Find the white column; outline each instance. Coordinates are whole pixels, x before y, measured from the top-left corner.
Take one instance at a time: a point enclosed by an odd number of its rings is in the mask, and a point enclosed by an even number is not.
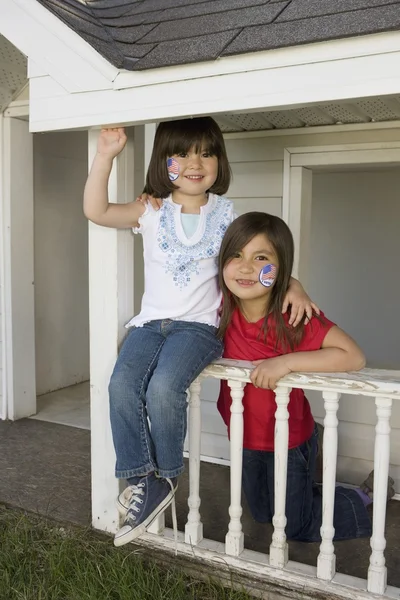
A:
[[[289,437],[288,420],[289,414],[287,408],[289,401],[290,388],[282,387],[278,387],[275,391],[277,408],[275,415],[276,423],[275,422],[274,461],[274,476],[275,512],[273,517],[273,521],[274,530],[270,547],[269,561],[271,566],[283,568],[288,561],[288,545],[286,541],[285,529],[287,521],[285,513],[286,501],[287,475],[288,449],[288,441]]]
[[[146,176],[151,156],[156,128],[156,123],[151,123],[134,127],[134,196],[135,198],[141,195],[143,191]],[[141,235],[134,235],[134,253],[135,287],[134,294],[135,314],[140,311],[142,297],[144,289],[143,243]]]
[[[225,548],[226,554],[233,556],[239,556],[244,548],[244,535],[242,531],[241,517],[242,513],[241,498],[242,474],[243,450],[243,405],[242,400],[244,392],[244,383],[238,381],[228,380],[228,385],[230,386],[232,402],[231,407],[230,430],[230,501],[229,514],[230,516],[229,529],[225,539]]]
[[[323,501],[322,524],[320,532],[322,540],[320,546],[320,551],[317,562],[317,577],[329,581],[335,576],[336,558],[334,550],[333,539],[335,531],[333,523],[334,513],[335,490],[338,438],[338,424],[337,413],[339,406],[340,393],[335,392],[331,392],[323,391],[323,395],[325,411],[323,449]]]
[[[189,493],[188,504],[189,508],[188,519],[185,528],[185,543],[192,545],[197,545],[203,538],[203,527],[199,510],[201,502],[200,495],[200,463],[201,441],[201,407],[200,392],[201,388],[200,379],[196,379],[192,384],[190,388],[189,405]]]
[[[295,253],[294,257],[293,276],[299,279],[305,287],[307,286],[310,244],[309,246],[311,223],[312,193],[312,171],[302,167],[290,167],[290,153],[286,150],[285,155],[284,192],[282,211],[283,217],[291,230],[294,240]]]
[[[387,498],[387,487],[389,470],[390,452],[390,421],[392,402],[392,398],[380,397],[375,398],[377,418],[374,459],[374,482],[373,487],[374,491],[373,514],[373,531],[370,543],[372,551],[370,558],[370,565],[368,571],[368,592],[376,594],[384,594],[387,583],[387,570],[385,563],[384,551],[386,546],[385,531],[385,525]]]
[[[35,335],[34,310],[34,244],[33,213],[34,192],[33,171],[33,141],[28,122],[10,117],[3,118],[0,114],[0,184],[1,206],[1,308],[2,374],[3,418],[17,419],[29,416],[36,413]]]
[[[89,223],[89,286],[90,344],[91,412],[91,456],[92,478],[92,522],[94,528],[112,532],[116,531],[119,520],[115,502],[119,489],[118,480],[114,477],[115,457],[109,419],[108,383],[117,357],[119,344],[125,334],[124,323],[133,315],[133,235],[131,231],[110,229]],[[109,183],[109,197],[111,202],[125,202],[133,200],[133,140],[130,136],[125,151],[115,159]],[[89,167],[96,152],[98,131],[89,131]]]

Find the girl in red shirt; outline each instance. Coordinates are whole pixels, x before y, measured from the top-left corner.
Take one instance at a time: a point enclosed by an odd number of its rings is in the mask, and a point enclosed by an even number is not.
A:
[[[274,511],[274,429],[276,404],[274,390],[278,380],[291,372],[339,372],[363,369],[365,362],[364,354],[352,338],[323,315],[305,318],[295,327],[289,325],[290,316],[282,312],[293,266],[294,246],[291,232],[282,219],[265,213],[251,212],[240,216],[229,226],[222,243],[219,261],[220,286],[223,293],[223,305],[219,332],[225,343],[224,358],[252,361],[256,366],[251,375],[252,383],[246,385],[244,393],[243,488],[253,516],[258,522],[271,522]],[[287,521],[286,532],[287,538],[308,541],[319,541],[322,518],[322,496],[314,481],[318,434],[307,398],[302,390],[292,389],[289,406],[289,445],[286,511]],[[335,500],[335,540],[371,536],[371,525],[366,506],[370,501],[371,490],[366,488],[354,490],[337,486]],[[227,382],[223,381],[217,408],[229,429],[231,396]]]

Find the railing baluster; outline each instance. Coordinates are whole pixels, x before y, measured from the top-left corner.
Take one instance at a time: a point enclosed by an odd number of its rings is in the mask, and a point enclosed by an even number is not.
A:
[[[278,387],[275,391],[277,407],[275,415],[275,420],[274,475],[275,513],[273,517],[273,522],[274,530],[270,547],[269,561],[272,566],[281,568],[285,566],[288,561],[288,545],[286,541],[285,529],[287,521],[285,513],[286,501],[287,475],[288,447],[288,420],[289,414],[287,408],[289,401],[290,388],[282,387]]]
[[[185,528],[185,542],[191,545],[197,545],[203,538],[203,527],[199,510],[201,502],[200,495],[200,464],[201,442],[201,411],[200,390],[201,388],[200,379],[196,379],[190,386],[189,394],[189,493],[188,504],[189,508],[188,519]]]
[[[324,426],[323,455],[323,501],[321,535],[322,541],[320,545],[320,551],[317,562],[317,577],[329,581],[334,577],[336,566],[336,559],[333,542],[333,538],[335,532],[333,523],[334,515],[335,490],[338,438],[338,422],[337,413],[339,406],[340,393],[324,391],[322,395],[324,400],[325,413]]]
[[[162,535],[165,529],[165,513],[163,512],[154,519],[147,529],[148,533],[159,535]]]
[[[389,471],[390,449],[390,421],[392,402],[392,398],[382,397],[376,397],[375,401],[376,407],[377,417],[374,458],[374,491],[373,514],[373,531],[370,543],[372,551],[370,558],[370,565],[368,571],[368,584],[367,588],[369,592],[377,594],[384,594],[387,582],[387,570],[385,563],[384,551],[386,546],[385,531],[386,506],[387,502],[387,484]]]
[[[229,529],[225,539],[225,548],[226,554],[234,556],[239,556],[244,547],[244,535],[242,531],[241,517],[242,513],[241,498],[242,472],[243,450],[243,406],[242,401],[245,383],[238,381],[228,380],[228,385],[230,386],[232,402],[231,407],[230,430],[230,503],[229,512],[230,518]]]

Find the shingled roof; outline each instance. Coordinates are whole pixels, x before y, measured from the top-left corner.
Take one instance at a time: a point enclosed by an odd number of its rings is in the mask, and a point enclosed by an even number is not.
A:
[[[214,60],[221,57],[296,45],[400,29],[400,0],[37,0],[83,38],[105,58],[115,66],[133,71]]]

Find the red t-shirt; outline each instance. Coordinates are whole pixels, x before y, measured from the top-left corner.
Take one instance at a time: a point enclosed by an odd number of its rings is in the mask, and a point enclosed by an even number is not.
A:
[[[270,358],[289,353],[291,349],[283,351],[276,347],[276,337],[272,317],[268,318],[267,335],[267,340],[261,330],[263,319],[256,323],[249,323],[243,316],[240,311],[236,309],[226,332],[224,342],[225,346],[224,353],[225,358],[250,361]],[[245,387],[243,399],[244,411],[244,436],[243,445],[245,449],[274,451],[274,432],[276,404],[274,391],[256,388],[249,382]],[[293,389],[291,393],[288,407],[289,415],[289,448],[293,448],[305,442],[312,434],[314,422],[309,403],[302,389]],[[319,350],[327,333],[334,323],[330,321],[321,313],[322,320],[313,316],[310,323],[304,327],[304,334],[301,342],[294,352]],[[229,387],[226,381],[221,381],[221,387],[218,403],[218,409],[229,431],[231,397]],[[288,316],[284,314],[284,319],[288,320]]]

